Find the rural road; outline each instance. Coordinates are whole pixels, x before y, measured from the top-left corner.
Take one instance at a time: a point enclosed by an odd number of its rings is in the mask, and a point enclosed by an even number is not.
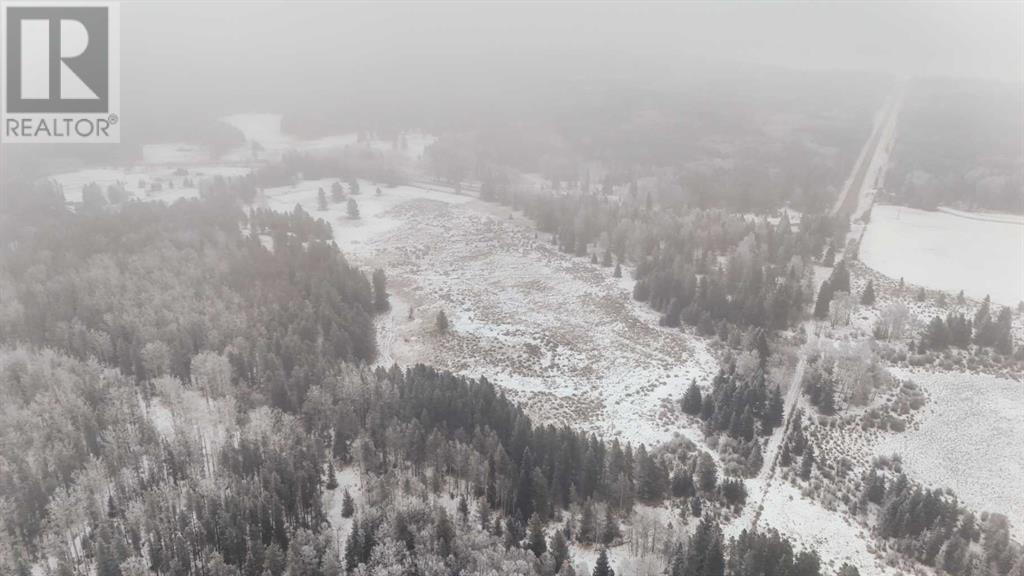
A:
[[[858,209],[866,197],[874,192],[878,184],[879,178],[888,162],[888,156],[896,136],[896,124],[902,105],[905,89],[900,85],[893,94],[887,97],[876,117],[871,134],[865,143],[847,180],[830,213],[833,217],[842,214],[850,218],[862,211]]]
[[[904,92],[902,86],[885,100],[876,117],[871,134],[865,144],[831,212],[832,216],[841,215],[852,219],[865,210],[881,176],[884,172],[896,134],[896,123],[902,104]],[[767,444],[764,461],[766,465],[758,476],[760,493],[755,496],[757,507],[751,521],[751,530],[756,529],[763,509],[764,500],[769,492],[776,475],[782,445],[791,427],[801,393],[801,384],[806,363],[806,355],[802,350],[787,392],[784,405],[784,424],[774,432]],[[806,334],[816,334],[817,322],[813,318],[803,323]]]

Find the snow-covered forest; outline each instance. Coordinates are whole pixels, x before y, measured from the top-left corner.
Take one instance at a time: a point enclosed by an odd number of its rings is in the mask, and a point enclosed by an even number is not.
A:
[[[994,25],[1024,16],[1015,6],[831,6],[662,4],[512,5],[260,3],[242,20],[215,1],[202,19],[195,8],[136,3],[124,7],[124,133],[120,145],[0,145],[0,576],[1024,576],[1024,251],[1020,79],[971,75],[970,30],[1022,44],[1021,32]],[[864,38],[908,59],[904,35],[923,43],[934,35],[903,20],[931,15],[961,42],[933,45],[930,60],[868,59]],[[860,47],[855,56],[820,47],[820,32]],[[1007,55],[993,47],[976,58],[977,71],[995,70]],[[740,17],[787,33],[739,31]],[[234,19],[235,36],[212,24]],[[155,112],[169,100],[177,116]]]

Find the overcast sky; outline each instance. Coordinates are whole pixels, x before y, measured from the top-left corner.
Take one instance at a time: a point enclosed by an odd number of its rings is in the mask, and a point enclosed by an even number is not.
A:
[[[870,70],[894,73],[983,77],[1022,82],[1024,46],[1024,3],[777,2],[739,3],[529,3],[463,2],[431,3],[221,2],[125,2],[122,9],[125,74],[139,73],[144,68],[177,77],[189,70],[200,75],[232,66],[238,79],[248,71],[278,70],[285,74],[299,62],[354,70],[404,57],[468,58],[485,63],[488,58],[519,56],[525,59],[553,56],[594,60],[612,55],[625,61],[640,55],[660,64],[677,61],[746,62],[797,68]]]

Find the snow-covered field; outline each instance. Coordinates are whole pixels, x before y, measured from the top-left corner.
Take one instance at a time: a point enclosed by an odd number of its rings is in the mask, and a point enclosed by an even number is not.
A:
[[[264,113],[236,114],[221,119],[242,132],[248,143],[227,153],[223,159],[227,161],[253,161],[252,143],[258,143],[261,150],[256,156],[261,159],[279,159],[285,152],[292,151],[311,153],[324,153],[359,144],[380,152],[394,151],[403,153],[413,160],[419,158],[427,147],[437,139],[433,136],[416,133],[405,134],[405,149],[397,148],[394,141],[372,139],[360,142],[357,133],[349,133],[308,140],[300,139],[281,131],[282,118],[280,114]]]
[[[927,485],[952,488],[963,503],[973,510],[1004,513],[1010,519],[1012,532],[1018,540],[1024,538],[1024,492],[1021,481],[1024,477],[1024,383],[990,376],[949,372],[941,373],[893,368],[894,376],[913,380],[931,397],[921,416],[919,425],[900,434],[890,434],[875,448],[878,455],[900,454],[906,471],[911,477]]]
[[[382,355],[403,364],[426,362],[473,376],[486,375],[537,418],[649,444],[668,440],[679,427],[675,411],[663,411],[662,402],[678,399],[692,378],[704,384],[718,368],[715,359],[705,343],[678,330],[658,327],[656,314],[630,299],[631,280],[612,278],[611,270],[559,252],[523,218],[506,209],[465,196],[407,186],[383,189],[378,197],[371,182],[361,182],[362,195],[356,196],[362,217],[357,221],[347,218],[344,203],[334,204],[325,213],[317,210],[317,189],[329,189],[330,181],[315,181],[265,191],[267,205],[276,210],[290,210],[298,203],[313,215],[330,221],[341,250],[363,266],[383,266],[388,272],[395,310],[380,322]],[[435,315],[444,309],[453,327],[446,336],[436,332]]]
[[[876,556],[869,530],[853,521],[845,514],[828,510],[818,503],[802,496],[799,490],[788,482],[776,482],[766,496],[760,522],[760,529],[774,529],[794,540],[798,548],[817,550],[824,564],[831,567],[822,573],[833,573],[846,563],[856,566],[862,576],[901,575],[899,570],[886,566],[882,557]]]
[[[973,216],[943,211],[932,212],[897,206],[875,205],[858,256],[868,266],[892,278],[904,278],[907,282],[956,294],[962,289],[967,296],[980,299],[989,293],[995,303],[1014,306],[1024,299],[1024,219],[1004,216],[1000,219],[980,219]]]
[[[50,177],[63,187],[66,202],[81,202],[83,188],[90,183],[97,183],[105,192],[108,186],[120,183],[130,195],[140,200],[157,200],[171,202],[179,198],[198,197],[198,185],[202,180],[216,176],[231,177],[241,176],[248,173],[250,169],[246,167],[226,165],[190,165],[185,169],[188,176],[176,173],[178,168],[168,166],[143,164],[126,168],[90,168],[68,173],[58,174]],[[161,188],[157,191],[150,188],[152,183],[159,183]],[[182,185],[187,177],[194,186],[187,187]]]
[[[284,153],[291,150],[306,152],[323,152],[342,148],[356,142],[356,134],[326,137],[312,140],[301,140],[283,132],[281,128],[282,117],[278,114],[236,114],[221,119],[241,131],[248,142],[240,147],[225,154],[224,159],[230,161],[249,161],[254,159],[252,143],[257,143],[262,150],[255,156],[260,159],[278,159]]]

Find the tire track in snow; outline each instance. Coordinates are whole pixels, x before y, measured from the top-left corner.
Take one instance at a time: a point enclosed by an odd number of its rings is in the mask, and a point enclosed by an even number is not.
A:
[[[774,431],[766,447],[767,455],[765,461],[770,463],[759,475],[761,482],[761,492],[757,498],[757,507],[751,521],[751,530],[755,531],[764,507],[764,502],[774,480],[782,445],[791,428],[796,406],[800,397],[801,384],[806,363],[806,355],[802,352],[787,391],[784,406],[784,424]]]

